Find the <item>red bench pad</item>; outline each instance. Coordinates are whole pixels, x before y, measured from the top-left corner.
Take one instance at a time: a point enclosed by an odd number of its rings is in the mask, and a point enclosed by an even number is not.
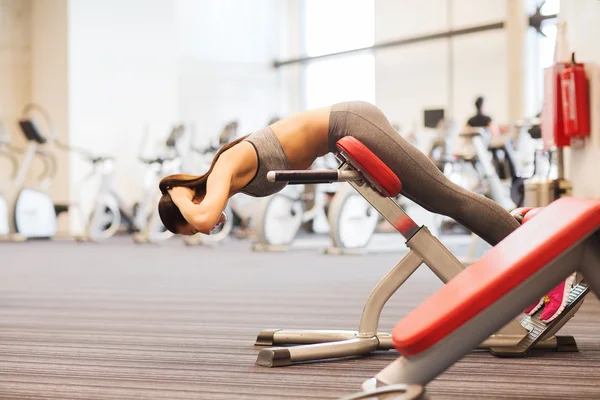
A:
[[[385,192],[381,195],[388,197],[395,197],[402,191],[402,185],[400,180],[393,171],[370,150],[356,138],[350,136],[346,136],[339,140],[336,145],[339,151],[346,153],[352,160],[369,181],[370,180],[379,186]]]
[[[458,275],[404,318],[395,326],[392,336],[394,346],[404,356],[413,356],[429,348],[441,340],[516,287],[574,244],[600,227],[600,201],[591,199],[571,198],[562,198],[543,208],[537,216],[513,232],[476,262]]]

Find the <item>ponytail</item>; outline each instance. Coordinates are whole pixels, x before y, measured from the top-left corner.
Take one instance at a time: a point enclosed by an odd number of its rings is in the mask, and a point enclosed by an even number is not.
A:
[[[209,170],[205,174],[201,175],[177,174],[171,175],[163,178],[159,184],[159,189],[163,195],[168,195],[168,190],[177,186],[181,186],[196,190],[201,189],[205,189],[207,180],[215,165],[217,160],[221,154],[235,145],[246,139],[249,136],[247,135],[227,144],[220,148],[212,160]]]

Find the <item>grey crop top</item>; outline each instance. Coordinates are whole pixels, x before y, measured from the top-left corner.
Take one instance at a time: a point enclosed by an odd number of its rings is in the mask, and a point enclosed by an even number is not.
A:
[[[255,149],[258,160],[258,168],[254,177],[241,191],[241,192],[254,197],[265,197],[281,191],[286,185],[286,183],[280,182],[272,183],[267,180],[267,172],[274,170],[287,170],[291,169],[289,161],[278,139],[270,127],[267,127],[248,136],[245,140],[252,144]]]

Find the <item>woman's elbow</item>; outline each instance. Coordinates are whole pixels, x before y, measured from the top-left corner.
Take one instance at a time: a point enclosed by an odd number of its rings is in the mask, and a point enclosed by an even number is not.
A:
[[[209,235],[211,230],[212,230],[214,224],[211,224],[211,223],[205,214],[201,214],[194,216],[190,222],[190,223],[195,229],[198,233],[203,233],[201,234]]]

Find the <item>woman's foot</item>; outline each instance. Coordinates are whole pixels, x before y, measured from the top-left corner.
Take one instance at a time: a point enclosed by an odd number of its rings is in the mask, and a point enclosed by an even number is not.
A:
[[[574,273],[537,302],[525,310],[524,313],[531,316],[544,306],[544,310],[540,316],[540,321],[547,323],[551,322],[561,314],[567,305],[569,294],[575,283],[576,273]]]
[[[544,296],[536,303],[532,305],[524,311],[525,314],[529,316],[530,316],[536,313],[540,308],[544,306],[546,296]]]
[[[575,283],[575,278],[576,274],[574,273],[565,280],[546,295],[544,310],[540,317],[540,321],[547,323],[551,322],[561,314],[567,305],[570,292]]]

